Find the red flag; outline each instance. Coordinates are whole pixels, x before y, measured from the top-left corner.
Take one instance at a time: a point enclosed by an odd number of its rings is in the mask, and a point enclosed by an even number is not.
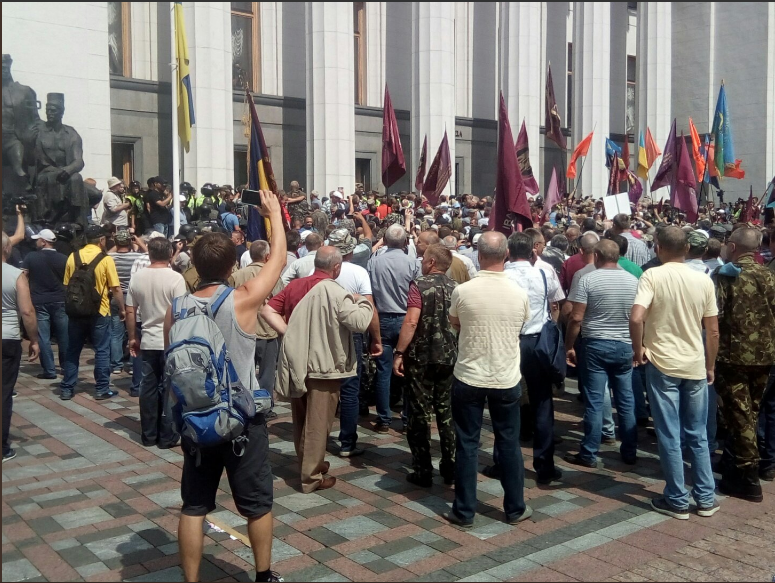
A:
[[[650,169],[658,156],[662,154],[657,145],[651,133],[649,128],[647,128],[646,133],[646,141],[645,146],[647,158],[648,166],[649,170]]]
[[[579,157],[586,156],[590,147],[593,135],[592,131],[588,136],[577,145],[572,155],[566,174],[567,178],[576,178],[576,162]]]
[[[727,165],[724,170],[724,177],[730,177],[738,179],[743,179],[745,176],[745,170],[740,168],[742,161],[741,159],[735,159],[734,166]]]
[[[546,216],[551,213],[552,207],[561,201],[561,194],[559,189],[556,168],[553,168],[553,170],[549,186],[546,192],[542,216]]]
[[[545,89],[545,134],[546,138],[555,142],[558,146],[564,150],[566,149],[566,141],[561,129],[561,122],[554,93],[550,64],[547,68],[547,73]]]
[[[497,172],[494,204],[492,210],[488,229],[500,231],[508,236],[516,229],[529,228],[533,226],[532,215],[514,146],[514,141],[502,92],[500,98],[497,162]]]
[[[698,179],[702,181],[705,174],[706,159],[701,152],[701,142],[696,128],[691,118],[689,118],[689,125],[692,142],[692,152],[697,172]]]
[[[651,192],[663,187],[673,184],[675,180],[675,176],[679,160],[680,151],[676,145],[676,120],[674,119],[665,147],[665,149],[660,166],[651,185]],[[647,155],[648,153],[648,141],[647,143]]]
[[[387,85],[386,84],[384,98],[382,143],[383,147],[382,152],[382,182],[387,189],[406,173],[406,165],[404,155],[402,149],[397,121]]]
[[[752,184],[750,188],[749,198],[741,214],[740,222],[746,223],[753,220],[753,195]]]
[[[449,149],[447,133],[445,129],[444,136],[434,159],[430,167],[422,189],[422,194],[432,206],[436,206],[439,197],[448,183],[451,173],[450,153]]]
[[[680,140],[676,141],[677,156],[678,160],[677,169],[673,183],[671,187],[671,202],[672,206],[683,211],[686,215],[688,223],[694,223],[698,218],[698,203],[696,193],[696,182],[687,147],[682,132]]]
[[[419,162],[418,169],[415,181],[415,187],[418,193],[422,193],[423,189],[426,170],[427,144],[427,136],[426,134],[422,148]]]
[[[534,177],[529,158],[529,149],[528,138],[524,119],[516,144],[516,153],[526,191],[532,194],[537,194],[539,191],[539,187]]]

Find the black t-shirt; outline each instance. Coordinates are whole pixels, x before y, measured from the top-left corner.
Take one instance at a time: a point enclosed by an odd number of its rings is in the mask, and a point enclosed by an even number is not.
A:
[[[247,253],[247,248],[245,244],[241,244],[236,246],[237,256],[237,262],[239,265],[242,256],[246,251]]]
[[[160,193],[156,191],[151,191],[148,195],[148,200],[150,208],[150,220],[151,224],[169,224],[171,216],[169,209],[161,207],[156,203],[166,199],[166,195],[164,193]]]
[[[27,255],[24,260],[23,267],[28,273],[31,299],[34,305],[39,305],[50,303],[65,302],[65,288],[63,282],[67,257],[53,249],[46,249],[33,252]]]

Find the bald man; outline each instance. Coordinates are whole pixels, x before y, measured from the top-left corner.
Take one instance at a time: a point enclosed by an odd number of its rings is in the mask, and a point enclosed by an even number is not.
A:
[[[422,260],[425,250],[431,245],[441,244],[441,240],[435,231],[430,230],[420,233],[416,244],[418,264],[422,265]],[[461,260],[453,256],[451,264],[445,275],[459,284],[464,283],[471,279],[465,266]]]
[[[720,337],[715,387],[720,401],[719,407],[728,432],[722,463],[720,490],[724,494],[756,502],[763,500],[759,476],[772,480],[775,475],[775,451],[768,450],[764,439],[761,458],[757,445],[757,423],[762,398],[766,399],[764,410],[769,413],[769,442],[772,447],[774,398],[772,390],[764,397],[770,371],[775,361],[775,273],[755,262],[754,253],[760,245],[761,235],[757,229],[743,227],[734,230],[726,247],[727,263],[713,274],[719,310],[719,327]]]

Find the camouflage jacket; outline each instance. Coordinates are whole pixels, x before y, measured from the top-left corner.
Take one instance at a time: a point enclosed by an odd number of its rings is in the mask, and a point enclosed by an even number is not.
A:
[[[434,364],[440,364],[453,365],[457,358],[457,336],[449,321],[449,312],[452,294],[457,284],[444,274],[433,274],[419,277],[414,281],[419,289],[422,299],[421,313],[414,336],[407,350],[407,358],[418,363],[427,365]]]
[[[291,222],[297,219],[304,220],[306,216],[311,215],[312,210],[307,201],[303,200],[295,203],[290,203],[287,205],[289,213],[291,217]],[[305,194],[301,192],[294,193],[290,196],[299,196]]]
[[[744,366],[763,366],[775,363],[775,273],[756,263],[752,255],[744,255],[734,264],[742,270],[736,278],[719,274],[718,270],[713,274],[719,311],[718,317],[720,336],[718,360],[726,363]]]

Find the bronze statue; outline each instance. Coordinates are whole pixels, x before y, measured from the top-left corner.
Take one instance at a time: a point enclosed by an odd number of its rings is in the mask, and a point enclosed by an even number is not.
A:
[[[11,72],[12,60],[10,54],[2,54],[2,151],[3,167],[9,166],[13,174],[23,181],[25,190],[30,190],[28,174],[25,169],[26,165],[31,164],[34,141],[33,129],[40,120],[38,112],[39,104],[34,90],[13,80]]]
[[[35,130],[36,191],[38,195],[37,208],[39,216],[53,222],[64,220],[85,224],[89,209],[89,203],[82,177],[79,172],[84,167],[82,141],[80,136],[75,129],[62,123],[64,111],[64,95],[60,93],[48,93],[46,107],[46,123],[39,122]]]

